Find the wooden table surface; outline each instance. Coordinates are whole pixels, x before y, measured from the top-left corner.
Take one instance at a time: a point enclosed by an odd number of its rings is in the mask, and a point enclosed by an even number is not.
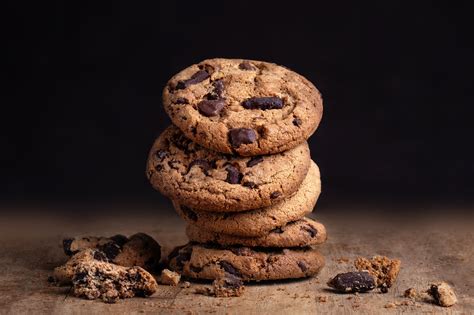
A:
[[[320,248],[326,258],[326,266],[318,277],[302,280],[252,284],[247,286],[243,296],[236,298],[216,298],[195,294],[195,289],[206,284],[194,282],[190,288],[173,287],[160,285],[158,292],[149,298],[133,298],[110,304],[76,298],[68,295],[69,288],[50,285],[46,280],[53,268],[66,260],[59,245],[61,237],[73,235],[109,235],[117,233],[130,234],[137,232],[150,233],[167,250],[176,245],[185,243],[184,224],[170,209],[169,204],[159,206],[123,204],[122,205],[70,206],[8,208],[8,214],[0,214],[0,313],[109,314],[135,313],[190,314],[291,314],[324,313],[344,314],[417,313],[474,314],[474,237],[472,216],[446,208],[437,215],[422,215],[422,207],[403,207],[402,213],[394,206],[389,209],[368,211],[363,207],[345,207],[320,209],[314,216],[327,226],[329,241]],[[333,293],[326,285],[327,280],[337,273],[352,270],[352,260],[358,256],[372,256],[377,254],[402,259],[402,269],[396,284],[385,294],[374,292],[358,295]],[[413,305],[398,305],[393,308],[384,308],[389,303],[402,304],[408,300],[402,297],[404,290],[410,287],[425,291],[430,281],[443,280],[453,285],[458,295],[459,303],[450,308],[444,308],[425,302],[418,302]]]

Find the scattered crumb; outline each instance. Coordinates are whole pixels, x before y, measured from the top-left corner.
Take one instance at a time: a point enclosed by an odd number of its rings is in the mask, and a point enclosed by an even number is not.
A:
[[[328,296],[317,296],[316,299],[318,302],[323,303],[327,302],[328,300]]]
[[[186,281],[182,283],[181,287],[184,288],[189,288],[191,285],[191,283],[187,281]]]
[[[435,283],[432,283],[429,288],[427,292],[429,295],[433,297],[436,303],[437,304],[444,307],[449,307],[457,303],[457,298],[451,286],[445,282],[439,282]]]
[[[284,291],[287,289],[280,287],[275,290],[279,291]]]
[[[360,271],[366,270],[374,276],[376,283],[377,287],[381,287],[384,283],[388,288],[392,286],[396,279],[400,270],[401,261],[397,259],[391,259],[387,257],[383,256],[375,256],[369,259],[362,257],[358,257],[354,262],[355,267]]]
[[[201,288],[196,288],[195,293],[209,296],[220,297],[237,297],[241,296],[244,292],[245,288],[242,282],[239,278],[228,275],[226,277],[219,279],[213,280],[212,288],[207,287]]]
[[[394,303],[388,303],[384,305],[384,308],[395,308],[396,306],[396,304]]]
[[[383,283],[380,287],[380,289],[381,293],[386,294],[384,293],[388,293],[388,288],[386,283]]]
[[[414,299],[418,297],[418,293],[417,293],[416,289],[412,288],[410,288],[406,290],[405,291],[403,295],[404,297]]]
[[[171,285],[175,286],[179,283],[181,276],[179,273],[166,269],[164,269],[161,274],[161,283],[167,285]]]
[[[336,258],[335,261],[340,264],[347,263],[351,260],[347,257],[338,257],[340,258]]]
[[[349,300],[353,299],[353,296],[349,296],[345,299]]]

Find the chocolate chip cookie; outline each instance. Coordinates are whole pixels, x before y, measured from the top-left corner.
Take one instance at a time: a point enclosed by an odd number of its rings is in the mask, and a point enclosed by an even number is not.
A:
[[[241,157],[223,154],[208,150],[187,139],[177,127],[170,126],[159,137],[153,145],[148,158],[147,169],[147,175],[153,187],[172,199],[177,200],[183,205],[205,211],[228,212],[234,212],[270,206],[294,194],[305,177],[310,165],[310,156],[307,142],[303,142],[296,147],[285,152],[267,156]]]
[[[89,248],[97,249],[104,253],[109,261],[116,264],[124,266],[139,266],[151,271],[157,269],[161,256],[161,247],[152,237],[144,233],[136,233],[128,238],[123,235],[117,235],[110,237],[98,237],[92,236],[72,238],[67,238],[62,241],[65,254],[70,256]]]
[[[270,231],[278,228],[289,222],[300,219],[313,210],[321,190],[321,186],[319,170],[316,164],[311,161],[311,166],[306,176],[296,194],[281,202],[266,208],[235,213],[226,213],[199,211],[183,205],[181,205],[177,202],[173,202],[175,209],[180,216],[189,223],[206,231],[244,237],[262,237],[269,234]]]
[[[207,244],[188,243],[188,244],[174,249],[170,254],[169,259],[170,268],[175,270],[188,277],[200,279],[218,279],[224,277],[229,274],[238,278],[244,281],[252,281],[285,279],[306,277],[315,275],[321,270],[324,265],[324,257],[315,249],[308,247],[296,249],[282,249],[274,248],[268,249],[260,248],[238,247],[223,247]]]
[[[284,67],[271,63],[253,60],[231,59],[209,59],[188,67],[171,78],[163,92],[163,101],[164,107],[174,124],[180,128],[186,136],[204,147],[228,154],[232,153],[247,156],[278,153],[296,147],[314,133],[321,119],[323,110],[321,95],[312,83],[300,75]]]
[[[259,237],[242,237],[219,233],[210,232],[189,223],[186,228],[186,233],[190,241],[202,243],[214,243],[225,246],[236,245],[254,247],[277,247],[281,248],[290,247],[301,247],[320,244],[326,241],[327,236],[325,226],[309,218],[304,218],[296,221],[290,222],[283,226],[272,230],[267,235]]]

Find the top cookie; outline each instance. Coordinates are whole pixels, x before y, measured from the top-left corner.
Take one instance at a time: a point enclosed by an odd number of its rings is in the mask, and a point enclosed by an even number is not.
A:
[[[323,110],[321,95],[312,83],[300,75],[286,68],[270,63],[259,61],[236,59],[210,59],[188,67],[174,76],[163,90],[163,105],[175,125],[179,127],[186,136],[204,147],[223,153],[231,153],[247,156],[278,153],[295,147],[306,140],[316,129],[321,119]]]
[[[149,155],[147,165],[147,175],[153,187],[172,199],[177,201],[181,204],[197,210],[220,212],[235,212],[258,208],[267,207],[293,195],[299,188],[308,171],[311,162],[308,144],[304,142],[295,148],[275,155],[261,156],[249,158],[223,154],[208,150],[196,144],[184,136],[178,128],[171,126],[164,131],[154,143]]]

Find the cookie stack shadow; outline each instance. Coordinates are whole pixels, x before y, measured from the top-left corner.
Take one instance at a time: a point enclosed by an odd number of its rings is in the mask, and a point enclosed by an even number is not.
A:
[[[155,140],[147,160],[147,176],[153,187],[171,199],[176,211],[187,223],[186,232],[190,242],[173,250],[168,258],[169,268],[189,278],[214,280],[230,276],[245,281],[258,281],[309,277],[317,274],[324,265],[324,258],[317,247],[326,241],[327,236],[324,224],[307,217],[313,210],[321,191],[319,167],[311,159],[307,139],[316,130],[322,115],[322,100],[318,91],[307,79],[285,68],[266,62],[246,60],[210,59],[185,69],[173,77],[164,89],[163,104],[173,123]]]

